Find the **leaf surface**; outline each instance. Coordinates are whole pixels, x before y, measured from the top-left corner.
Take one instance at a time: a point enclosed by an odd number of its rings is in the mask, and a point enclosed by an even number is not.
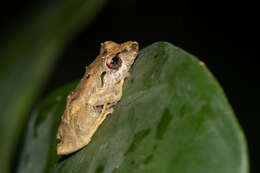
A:
[[[99,173],[104,172],[135,172],[168,173],[172,172],[189,173],[199,172],[216,173],[248,173],[248,159],[246,142],[241,129],[227,100],[220,86],[204,64],[193,56],[178,48],[166,42],[157,42],[140,51],[139,55],[131,70],[131,76],[125,81],[122,99],[115,107],[113,114],[109,115],[97,131],[89,144],[78,152],[64,157],[56,156],[55,149],[57,143],[54,139],[57,131],[58,123],[63,112],[61,108],[65,106],[65,96],[70,88],[64,87],[51,94],[35,111],[29,123],[25,147],[22,153],[20,168],[18,172],[28,172],[32,169],[37,170],[40,160],[44,160],[46,165],[51,165],[53,172]],[[35,151],[41,149],[41,155]],[[62,102],[62,107],[55,108]],[[47,102],[49,106],[43,109]],[[35,144],[41,142],[41,147]],[[33,132],[39,135],[32,136]],[[66,92],[60,91],[66,88]],[[39,160],[33,159],[39,156]],[[58,96],[62,100],[57,100]],[[43,119],[40,123],[38,119]]]

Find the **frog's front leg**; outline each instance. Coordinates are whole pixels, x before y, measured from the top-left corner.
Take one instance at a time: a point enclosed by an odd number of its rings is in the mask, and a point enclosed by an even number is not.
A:
[[[107,100],[106,98],[102,109],[101,114],[104,114],[106,116],[108,114],[112,113],[113,112],[113,108],[108,106],[110,103],[109,102],[109,98],[107,98]]]
[[[91,106],[99,106],[104,105],[105,107],[105,104],[111,106],[109,105],[113,105],[119,101],[122,95],[122,88],[124,81],[125,80],[121,80],[120,82],[116,84],[112,87],[108,88],[105,89],[107,90],[102,89],[102,88],[97,91],[93,94],[88,97],[87,104]]]

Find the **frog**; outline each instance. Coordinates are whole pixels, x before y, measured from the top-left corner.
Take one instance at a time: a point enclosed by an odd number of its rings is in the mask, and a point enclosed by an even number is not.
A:
[[[75,89],[68,94],[66,106],[63,115],[61,116],[61,120],[56,137],[60,141],[57,145],[57,155],[67,155],[77,151],[88,145],[96,131],[106,118],[108,115],[113,113],[114,107],[121,99],[123,92],[123,85],[125,80],[130,74],[130,70],[138,54],[139,48],[138,42],[134,41],[128,41],[121,44],[111,41],[107,41],[101,44],[100,53],[92,63],[87,67],[84,75]]]

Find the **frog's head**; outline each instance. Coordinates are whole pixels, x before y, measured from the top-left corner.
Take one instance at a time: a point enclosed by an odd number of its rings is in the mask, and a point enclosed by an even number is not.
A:
[[[134,41],[129,41],[122,44],[118,44],[114,42],[110,41],[106,41],[105,43],[102,43],[101,50],[100,54],[105,58],[104,62],[104,66],[105,64],[107,70],[106,71],[108,75],[114,82],[118,82],[125,78],[127,76],[128,72],[132,65],[138,53],[138,43]]]

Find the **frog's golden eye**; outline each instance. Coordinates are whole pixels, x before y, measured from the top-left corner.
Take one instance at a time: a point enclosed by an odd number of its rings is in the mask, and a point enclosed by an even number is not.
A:
[[[113,57],[107,64],[108,68],[113,69],[117,69],[121,66],[122,60],[117,56]]]

